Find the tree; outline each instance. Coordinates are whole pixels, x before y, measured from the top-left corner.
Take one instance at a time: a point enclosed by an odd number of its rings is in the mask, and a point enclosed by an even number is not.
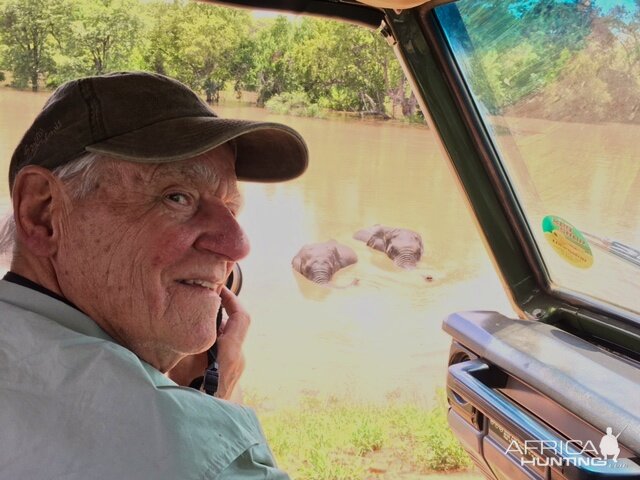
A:
[[[294,78],[295,73],[291,51],[297,40],[296,38],[299,28],[283,16],[279,16],[275,19],[261,23],[253,39],[254,50],[253,55],[253,65],[249,73],[247,84],[258,93],[257,103],[260,107],[273,96],[286,92],[292,92],[298,89]]]
[[[70,20],[70,5],[67,0],[8,0],[0,12],[0,35],[6,49],[4,63],[13,73],[13,81],[16,86],[23,87],[30,85],[33,91],[37,91],[39,87],[39,80],[47,76],[55,67],[53,57],[55,51],[59,46],[59,39],[62,32],[69,28]]]
[[[610,33],[608,40],[617,43],[623,52],[622,56],[625,70],[640,83],[640,0],[635,0],[635,4],[629,8],[622,6],[615,7],[606,18],[608,29]]]
[[[472,54],[469,63],[475,94],[490,112],[497,113],[542,90],[555,81],[563,68],[573,55],[583,49],[591,29],[594,10],[589,0],[522,0],[514,1],[497,0],[484,2],[467,2],[459,5],[460,14],[464,19],[465,26],[449,31],[449,40]],[[452,15],[447,20],[450,25],[456,25],[455,19]]]
[[[181,5],[178,1],[171,4],[163,2],[149,3],[143,11],[147,23],[149,28],[143,40],[142,53],[143,60],[146,68],[160,74],[166,74],[167,67],[166,66],[171,56],[175,54],[175,45],[179,31],[179,20]]]
[[[174,2],[170,5],[155,5],[153,12],[153,24],[150,35],[151,40],[144,55],[149,68],[161,73],[176,77],[194,89],[205,93],[207,102],[217,101],[218,93],[240,68],[241,61],[246,59],[246,50],[251,22],[250,14],[243,10],[231,9],[195,3]]]
[[[296,44],[292,53],[299,83],[312,99],[329,108],[384,114],[385,97],[391,88],[389,67],[394,58],[390,48],[378,33],[367,29],[340,22],[314,19],[304,19],[300,28],[304,33]]]
[[[132,53],[139,37],[142,23],[137,13],[138,1],[134,0],[82,0],[74,2],[73,19],[69,33],[64,39],[63,57],[58,59],[59,68],[58,83],[62,80],[85,75],[98,75],[113,71],[124,69],[130,65]]]

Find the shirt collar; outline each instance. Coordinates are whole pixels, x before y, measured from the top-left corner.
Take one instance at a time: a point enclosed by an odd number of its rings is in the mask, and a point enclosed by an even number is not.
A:
[[[88,316],[68,302],[44,288],[38,285],[38,289],[3,279],[0,283],[0,300],[48,318],[70,329],[79,333],[115,342],[115,341]],[[49,292],[44,294],[42,290]]]
[[[29,279],[23,276],[9,270],[2,279],[31,289],[32,289],[56,299],[64,302],[80,311],[78,307],[64,297]]]
[[[4,302],[45,317],[77,333],[119,344],[103,330],[88,316],[55,294],[43,293],[41,289],[47,290],[37,284],[40,288],[36,289],[2,279],[0,283],[0,302]],[[136,356],[147,373],[152,379],[155,385],[175,387],[175,383],[151,365]],[[127,349],[134,357],[135,354]]]

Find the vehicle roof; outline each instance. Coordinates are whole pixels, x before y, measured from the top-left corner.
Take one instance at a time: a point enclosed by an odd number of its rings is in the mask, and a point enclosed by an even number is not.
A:
[[[383,8],[399,10],[411,8],[426,3],[426,0],[363,0],[359,2],[350,0],[204,0],[208,2],[230,6],[270,10],[285,11],[293,13],[313,15],[350,21],[371,28],[379,27],[384,17]]]

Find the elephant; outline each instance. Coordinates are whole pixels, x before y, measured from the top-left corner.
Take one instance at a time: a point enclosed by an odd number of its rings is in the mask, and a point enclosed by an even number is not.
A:
[[[388,227],[377,224],[370,227],[357,231],[354,235],[354,239],[366,242],[367,246],[383,252],[399,267],[406,269],[410,269],[415,268],[422,256],[424,249],[421,235],[411,230],[400,228]]]
[[[328,284],[335,273],[341,269],[357,262],[357,255],[350,247],[343,245],[332,239],[326,242],[307,244],[302,247],[292,260],[292,267],[308,279],[319,284]]]

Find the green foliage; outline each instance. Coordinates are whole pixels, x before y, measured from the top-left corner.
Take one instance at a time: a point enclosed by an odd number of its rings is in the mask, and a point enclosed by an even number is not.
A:
[[[466,453],[449,429],[446,418],[447,410],[446,401],[441,393],[439,404],[431,410],[426,410],[413,406],[408,406],[396,412],[395,425],[400,436],[403,440],[403,452],[421,472],[436,471],[457,470],[470,467],[471,463]]]
[[[273,96],[266,102],[265,107],[272,112],[279,114],[288,114],[296,116],[319,117],[323,116],[322,109],[316,104],[311,103],[307,94],[301,91],[296,92],[277,94]]]
[[[481,58],[482,68],[486,76],[486,81],[492,92],[495,105],[501,107],[513,104],[527,95],[538,90],[546,83],[547,79],[539,75],[538,71],[545,71],[545,57],[541,57],[535,50],[534,46],[528,42],[522,42],[513,47],[499,52],[495,49],[487,51]]]
[[[57,85],[72,78],[121,70],[145,69],[173,76],[206,96],[207,101],[214,102],[223,88],[233,88],[239,97],[243,88],[258,92],[257,102],[261,106],[276,95],[270,106],[276,111],[318,116],[324,108],[386,115],[385,108],[401,105],[404,116],[415,115],[416,104],[391,50],[378,33],[359,27],[338,22],[318,19],[291,20],[284,16],[256,21],[246,10],[230,9],[183,0],[166,1],[116,0],[0,0],[0,9],[3,28],[0,50],[2,65],[13,72],[15,86]],[[31,32],[26,40],[19,36]]]
[[[301,35],[292,50],[291,55],[294,62],[298,83],[309,95],[312,101],[319,103],[323,107],[337,110],[358,111],[368,111],[383,114],[385,97],[391,86],[390,64],[397,65],[391,51],[379,34],[364,28],[356,27],[340,22],[306,18],[300,24]]]
[[[108,72],[127,69],[131,65],[136,45],[141,34],[142,21],[138,12],[138,2],[134,0],[75,0],[71,14],[72,20],[69,30],[63,34],[63,39],[59,54],[56,58],[57,67],[56,72],[47,83],[54,86],[67,80],[81,76],[104,74]]]
[[[247,60],[251,19],[247,11],[210,6],[199,3],[187,3],[175,2],[171,4],[162,3],[151,4],[151,24],[149,36],[150,40],[146,45],[144,55],[149,69],[178,78],[197,91],[204,92],[209,103],[215,101],[226,82],[233,79],[234,75],[243,70],[242,64]]]
[[[299,478],[304,478],[316,480],[359,480],[365,477],[365,469],[356,461],[352,461],[346,456],[337,453],[329,454],[322,450],[312,450],[299,472]]]
[[[427,409],[414,404],[393,403],[382,405],[361,404],[333,398],[321,399],[314,397],[306,397],[299,406],[273,412],[261,412],[259,402],[254,402],[268,439],[281,467],[288,471],[296,478],[323,479],[350,478],[366,478],[365,472],[372,465],[379,465],[383,458],[401,462],[415,472],[449,471],[470,468],[470,462],[466,454],[450,431],[446,421],[446,401],[440,393],[441,400],[435,408]]]
[[[297,40],[297,35],[300,28],[282,16],[278,16],[275,20],[263,23],[256,33],[252,42],[254,49],[253,56],[253,64],[249,74],[248,85],[258,92],[258,105],[263,106],[268,99],[275,95],[296,90],[298,86],[295,79],[294,67],[291,55],[291,47]]]
[[[454,45],[467,53],[463,62],[472,91],[491,114],[522,115],[562,121],[639,121],[640,114],[640,1],[604,11],[598,8],[601,4],[587,0],[488,0],[481,2],[460,2],[459,9],[466,28],[459,28],[455,16],[446,17],[446,21],[452,26],[449,33]],[[453,10],[444,9],[443,16],[451,15]]]
[[[248,85],[253,86],[258,93],[258,102],[261,106],[272,97],[287,92],[304,91],[312,103],[326,109],[353,111],[367,111],[373,113],[385,113],[385,98],[391,97],[394,104],[409,100],[410,93],[406,87],[406,81],[391,50],[380,35],[367,29],[334,21],[306,18],[294,23],[281,16],[270,22],[264,22],[255,37],[254,65]],[[410,113],[415,111],[415,104]]]
[[[596,61],[586,52],[579,52],[568,64],[560,81],[551,84],[545,91],[545,97],[554,102],[546,107],[545,115],[552,118],[556,112],[573,109],[588,97],[589,101],[588,109],[593,119],[605,119],[612,99],[608,86],[602,79],[593,74]]]
[[[291,19],[283,17],[255,20],[249,12],[180,0],[0,0],[0,68],[9,72],[14,86],[37,88],[42,85],[54,86],[74,77],[120,70],[149,70],[173,76],[205,95],[208,102],[216,101],[221,89],[233,89],[239,98],[243,90],[256,91],[258,104],[281,113],[316,116],[326,109],[365,113],[380,117],[400,115],[405,121],[422,121],[416,102],[392,51],[377,32],[349,24],[317,18]],[[453,33],[452,42],[470,52],[466,65],[474,93],[491,113],[532,114],[548,118],[637,121],[640,117],[640,6],[618,7],[604,14],[589,0],[489,0],[457,3],[466,26]],[[585,106],[585,91],[590,99]]]
[[[13,72],[13,85],[20,88],[31,86],[32,90],[37,91],[42,79],[55,68],[53,57],[56,46],[63,33],[69,28],[70,18],[68,14],[71,4],[66,0],[8,0],[2,6],[0,12],[0,39],[5,47],[3,55],[3,63],[5,67]]]
[[[496,113],[543,88],[554,79],[573,53],[581,50],[591,29],[592,8],[581,1],[558,2],[554,0],[533,1],[528,0],[514,1],[499,0],[483,2],[465,2],[459,8],[466,21],[469,38],[463,41],[473,45],[474,57],[471,68],[475,93],[492,113]]]
[[[364,415],[364,418],[360,418],[351,436],[351,443],[353,444],[356,454],[361,456],[369,452],[379,451],[383,447],[385,435],[381,424],[370,417]]]

